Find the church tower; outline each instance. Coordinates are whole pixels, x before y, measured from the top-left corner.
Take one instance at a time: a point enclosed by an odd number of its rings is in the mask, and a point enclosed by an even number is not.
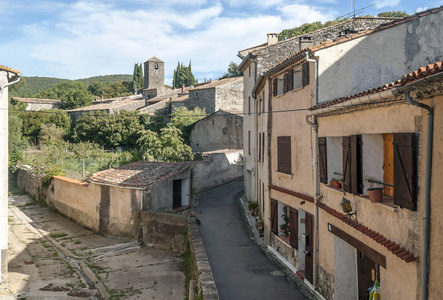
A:
[[[154,56],[144,63],[144,88],[155,89],[159,91],[163,90],[164,86],[164,62]]]

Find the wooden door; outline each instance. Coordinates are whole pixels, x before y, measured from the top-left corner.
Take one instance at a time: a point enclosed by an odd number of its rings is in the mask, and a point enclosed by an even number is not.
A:
[[[384,172],[384,180],[383,178],[384,183],[390,184],[393,185],[394,183],[394,166],[393,161],[394,163],[393,141],[393,134],[385,134],[383,135],[384,139],[384,162],[383,166]],[[384,195],[393,197],[394,193],[394,187],[386,186],[385,184],[384,189]]]
[[[357,258],[358,280],[358,294],[359,300],[369,300],[369,295],[368,288],[373,287],[375,278],[380,282],[376,263],[360,251],[357,250]]]
[[[181,203],[182,194],[181,191],[181,186],[182,180],[173,180],[173,209],[178,208],[182,206]]]
[[[314,234],[314,228],[313,219],[314,219],[312,215],[306,212],[305,215],[305,233],[307,237],[306,240],[305,251],[304,249],[305,257],[305,277],[308,281],[312,283],[313,281],[313,254],[314,248],[313,250]]]

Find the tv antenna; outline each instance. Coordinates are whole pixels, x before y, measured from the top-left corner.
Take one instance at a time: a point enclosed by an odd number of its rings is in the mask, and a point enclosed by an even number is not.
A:
[[[368,6],[362,8],[356,9],[355,6],[355,0],[354,0],[353,7],[354,5],[353,12],[342,15],[336,18],[338,19],[350,16],[353,16],[354,20],[356,16],[363,13],[365,9],[373,6],[377,4],[378,3],[374,3]]]

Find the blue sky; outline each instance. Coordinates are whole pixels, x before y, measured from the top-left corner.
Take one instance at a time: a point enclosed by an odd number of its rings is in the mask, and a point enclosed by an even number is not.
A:
[[[173,71],[179,61],[187,64],[191,60],[194,75],[201,81],[204,77],[215,79],[222,75],[231,61],[239,62],[236,51],[266,42],[266,33],[276,32],[308,22],[332,20],[351,11],[349,0],[299,0],[295,1],[273,0],[221,0],[217,1],[203,0],[182,1],[178,0],[163,0],[159,1],[143,0],[0,0],[0,65],[4,65],[20,70],[24,76],[43,76],[76,79],[99,75],[116,74],[132,74],[134,63],[145,61],[154,55],[165,61],[166,75],[166,83],[170,84]],[[377,4],[365,10],[364,14],[375,15],[380,12],[395,10],[405,11],[410,14],[442,5],[443,1],[377,0]],[[365,7],[375,2],[356,0],[356,8]]]

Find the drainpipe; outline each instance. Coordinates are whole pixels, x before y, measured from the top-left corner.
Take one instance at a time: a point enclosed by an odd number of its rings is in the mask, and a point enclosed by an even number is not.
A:
[[[313,137],[314,143],[313,152],[314,184],[314,240],[313,261],[313,285],[315,290],[317,290],[317,281],[318,265],[317,261],[318,257],[318,206],[317,206],[319,195],[318,165],[318,150],[317,146],[318,132],[318,125],[316,120],[316,116],[312,116],[312,121],[306,121],[310,124],[313,131]],[[306,52],[306,62],[312,62],[315,64],[314,83],[314,91],[313,104],[314,106],[318,104],[318,64],[317,60],[309,58],[309,52]]]
[[[0,87],[0,100],[2,96],[2,90],[7,87],[14,84],[19,82],[21,77],[20,78],[20,74],[17,74],[18,78],[15,80],[11,82],[5,84],[1,86]]]
[[[429,250],[430,228],[430,197],[431,185],[433,138],[433,133],[434,113],[431,107],[422,103],[412,100],[408,90],[404,94],[406,99],[409,104],[428,110],[427,126],[426,149],[425,174],[424,197],[423,226],[423,239],[422,244],[421,267],[421,300],[428,300],[428,254]]]

